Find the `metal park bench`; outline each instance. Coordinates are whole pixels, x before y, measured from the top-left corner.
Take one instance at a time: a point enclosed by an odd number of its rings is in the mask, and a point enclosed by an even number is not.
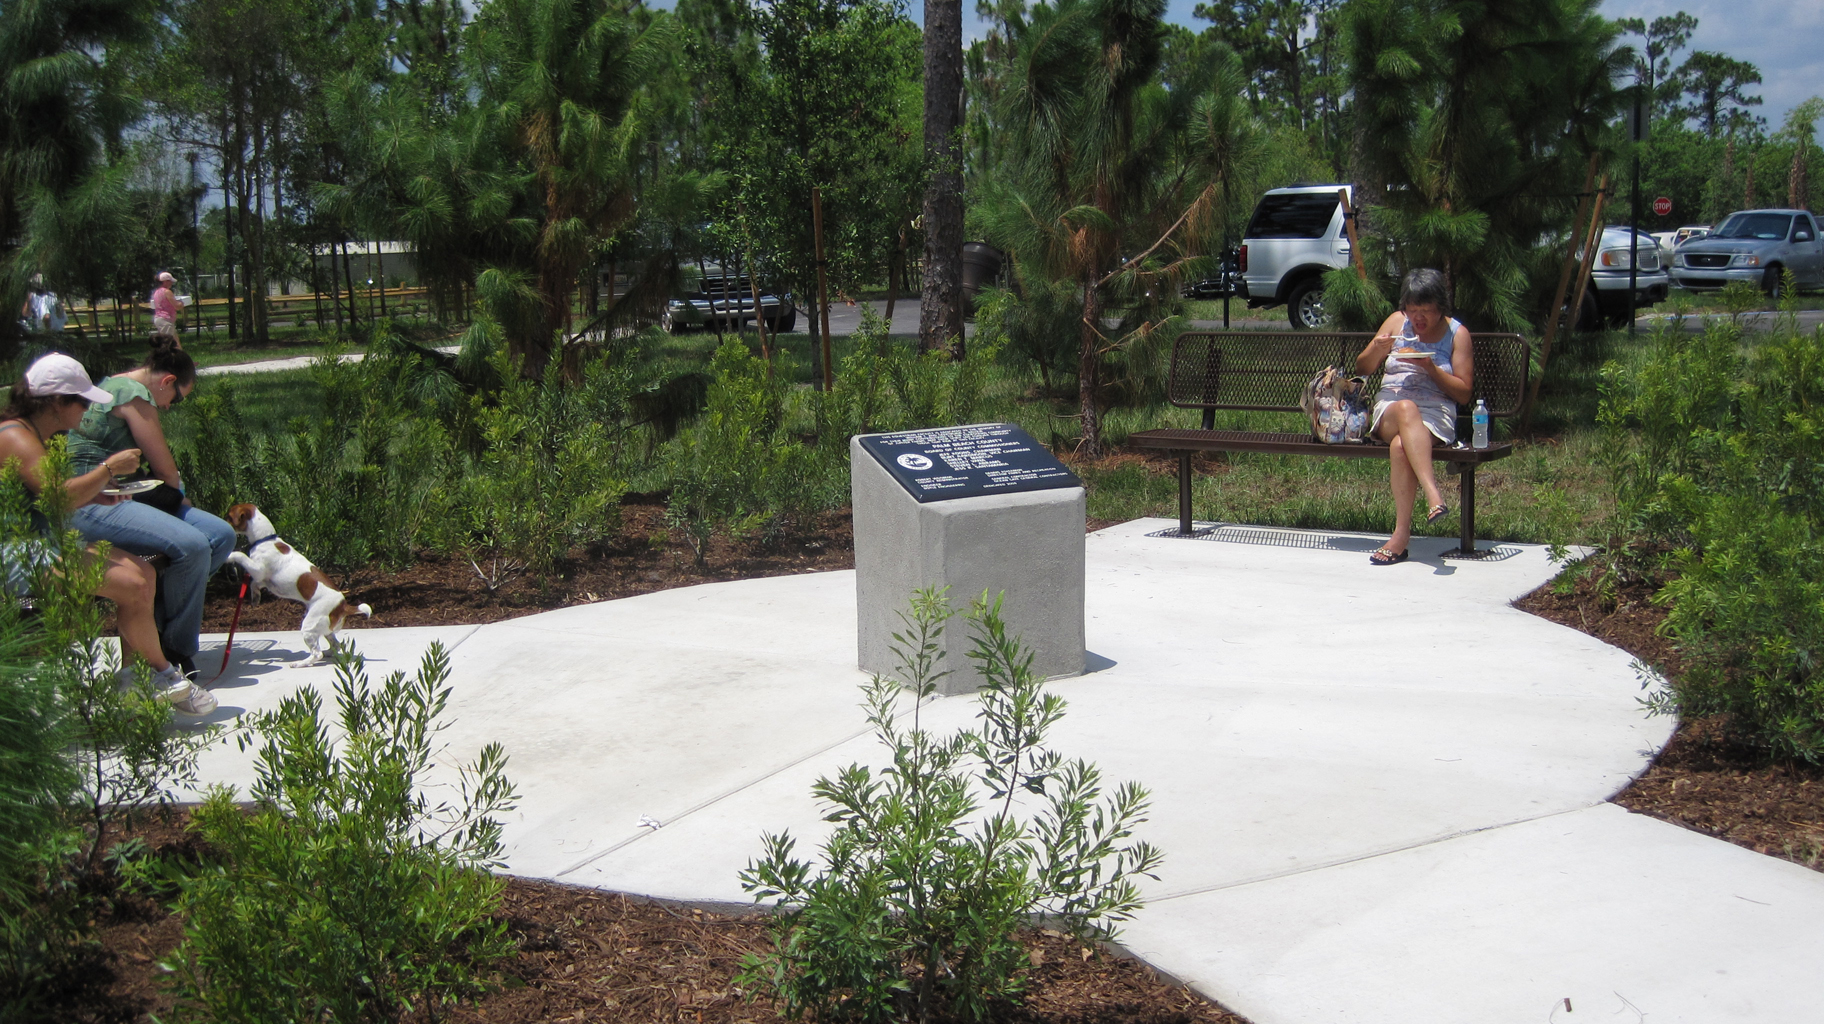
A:
[[[1204,429],[1155,429],[1129,435],[1128,443],[1137,448],[1162,450],[1178,454],[1180,532],[1193,536],[1191,509],[1191,457],[1196,451],[1257,452],[1351,458],[1387,458],[1391,449],[1376,438],[1361,444],[1324,444],[1306,433],[1284,433],[1212,429],[1216,409],[1300,413],[1300,394],[1310,379],[1327,366],[1350,367],[1373,335],[1365,333],[1187,332],[1174,345],[1167,386],[1167,398],[1174,406],[1204,410]],[[1530,369],[1530,349],[1525,339],[1515,334],[1472,334],[1474,369],[1472,402],[1459,411],[1457,434],[1464,447],[1434,446],[1432,456],[1460,479],[1459,525],[1460,546],[1445,557],[1476,558],[1488,554],[1475,548],[1475,474],[1479,465],[1510,456],[1514,445],[1502,442],[1481,450],[1467,447],[1471,427],[1467,411],[1478,397],[1486,401],[1492,419],[1516,416],[1527,392]],[[1378,392],[1380,373],[1368,376],[1368,395]]]

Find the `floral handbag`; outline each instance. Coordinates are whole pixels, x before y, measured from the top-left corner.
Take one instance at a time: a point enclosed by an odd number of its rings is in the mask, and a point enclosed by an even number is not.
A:
[[[1335,366],[1329,366],[1312,378],[1301,394],[1300,405],[1309,417],[1313,438],[1327,444],[1362,443],[1366,440],[1370,417],[1366,394],[1366,380],[1360,376],[1346,374]]]

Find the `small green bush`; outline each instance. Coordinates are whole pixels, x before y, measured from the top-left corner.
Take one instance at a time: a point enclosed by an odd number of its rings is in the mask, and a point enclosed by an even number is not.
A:
[[[460,505],[466,529],[470,565],[489,588],[494,590],[522,571],[545,575],[570,548],[594,542],[618,530],[620,499],[626,489],[616,445],[606,425],[624,413],[628,386],[624,375],[600,363],[588,368],[581,387],[565,387],[560,378],[561,367],[553,361],[542,384],[516,378],[502,389],[493,405],[477,402],[474,415],[484,449],[462,479]]]
[[[818,473],[806,447],[783,430],[785,389],[781,380],[768,378],[764,364],[751,354],[744,340],[731,335],[717,350],[712,359],[706,409],[695,425],[682,432],[667,448],[666,471],[671,484],[669,519],[684,532],[699,566],[703,565],[711,537],[717,532],[738,535],[766,528],[778,529],[778,519],[815,508]]]
[[[1674,545],[1677,575],[1655,598],[1670,607],[1664,630],[1675,639],[1687,667],[1681,677],[1646,700],[1654,712],[1725,716],[1747,738],[1781,757],[1824,763],[1824,495],[1824,331],[1775,333],[1756,351],[1744,350],[1738,327],[1714,324],[1696,339],[1662,333],[1638,373],[1607,369],[1601,420],[1614,432],[1621,515],[1644,536]],[[1628,444],[1622,432],[1636,431],[1638,443]]]
[[[0,1005],[28,1011],[51,965],[70,949],[79,932],[73,888],[68,882],[68,870],[81,846],[81,832],[70,823],[68,811],[76,802],[79,777],[69,751],[71,727],[52,680],[37,670],[39,642],[21,618],[17,601],[0,600]],[[10,1013],[0,1009],[0,1022],[10,1019]]]
[[[892,762],[878,772],[858,763],[817,781],[812,791],[836,826],[817,867],[794,857],[795,839],[784,833],[765,836],[765,854],[741,873],[742,885],[759,899],[777,899],[772,952],[747,959],[742,982],[780,998],[789,1017],[823,1020],[931,1020],[942,1011],[969,1020],[985,1020],[994,1001],[1019,996],[1028,960],[1015,938],[1016,929],[1040,919],[1084,937],[1106,938],[1141,905],[1134,876],[1153,877],[1161,855],[1148,844],[1131,840],[1133,828],[1146,820],[1148,794],[1134,783],[1123,784],[1105,798],[1098,768],[1084,760],[1065,760],[1044,743],[1067,706],[1032,671],[1030,653],[1006,633],[997,602],[976,601],[970,614],[976,662],[988,682],[979,694],[981,727],[940,738],[921,727],[921,711],[942,677],[936,666],[942,632],[952,610],[943,590],[915,594],[904,632],[893,639],[905,682],[877,676],[864,689],[868,718]],[[899,701],[908,687],[915,706],[903,726]]]
[[[254,811],[242,810],[230,789],[216,788],[193,814],[191,825],[220,855],[178,879],[177,912],[184,918],[185,939],[168,963],[178,998],[177,1019],[228,1024],[301,1021],[390,1022],[481,991],[484,969],[512,952],[503,921],[493,918],[503,883],[486,872],[501,856],[499,815],[514,807],[515,793],[504,774],[506,756],[498,744],[485,747],[475,762],[460,766],[456,801],[434,803],[423,791],[448,697],[448,655],[434,643],[411,679],[396,671],[374,691],[358,658],[340,661],[335,686],[339,741],[332,741],[317,692],[306,687],[242,729],[241,747],[257,747]]]

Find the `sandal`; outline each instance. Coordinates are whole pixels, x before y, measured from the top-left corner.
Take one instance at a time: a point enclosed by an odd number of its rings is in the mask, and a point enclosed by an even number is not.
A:
[[[1442,503],[1429,507],[1427,519],[1427,523],[1434,523],[1449,514],[1450,510],[1449,506]]]
[[[1387,566],[1406,561],[1409,557],[1409,551],[1405,550],[1395,553],[1383,547],[1372,553],[1369,557],[1371,564],[1378,566]]]

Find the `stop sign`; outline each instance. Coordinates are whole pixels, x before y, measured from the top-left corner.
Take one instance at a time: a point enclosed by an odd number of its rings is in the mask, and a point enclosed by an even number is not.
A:
[[[1662,196],[1655,199],[1652,204],[1652,210],[1655,215],[1663,217],[1668,215],[1672,212],[1673,206],[1671,198]]]

